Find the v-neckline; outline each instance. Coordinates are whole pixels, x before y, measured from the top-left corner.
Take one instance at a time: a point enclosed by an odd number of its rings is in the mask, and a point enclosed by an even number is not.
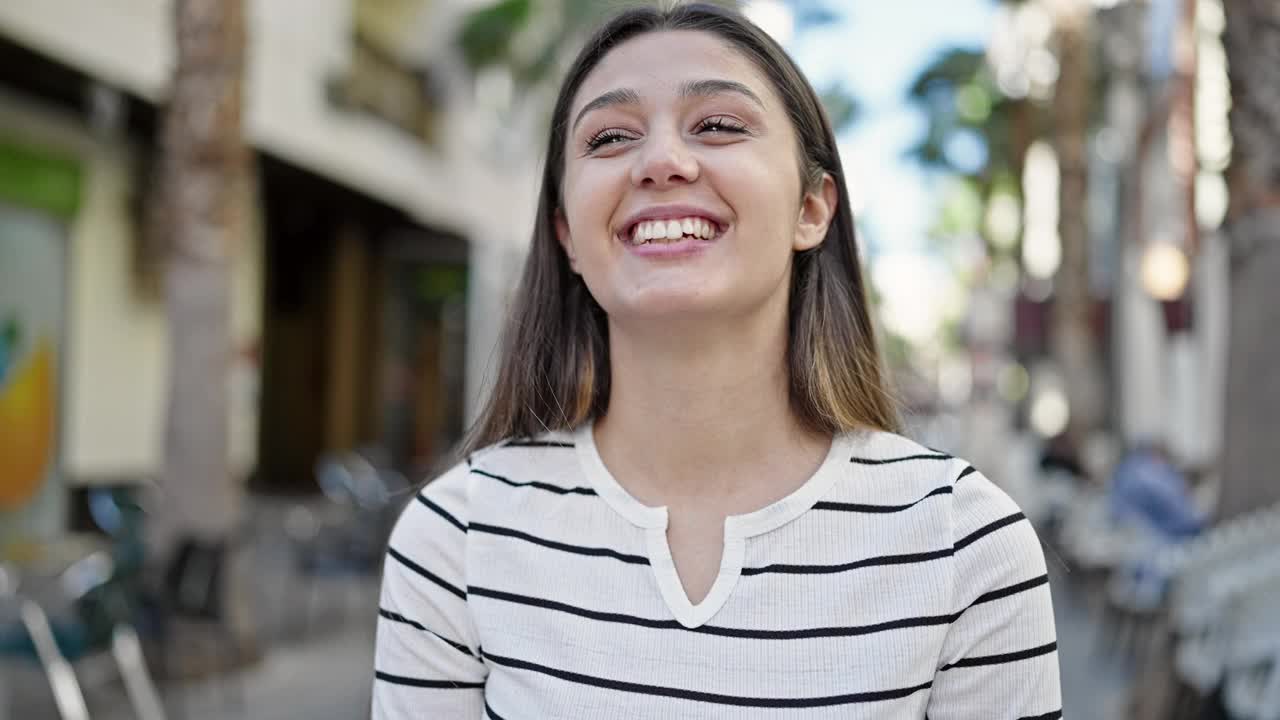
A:
[[[847,433],[834,436],[826,457],[815,472],[798,488],[786,496],[760,509],[744,514],[726,516],[724,523],[723,548],[718,573],[708,593],[696,604],[690,600],[676,569],[667,536],[669,518],[667,506],[646,506],[623,488],[604,464],[594,440],[594,423],[588,422],[575,431],[576,452],[583,471],[598,494],[614,511],[645,532],[648,556],[661,596],[672,615],[683,627],[694,628],[703,625],[723,607],[741,577],[747,540],[787,524],[811,508],[826,495],[842,474],[840,470],[848,461],[851,438]]]

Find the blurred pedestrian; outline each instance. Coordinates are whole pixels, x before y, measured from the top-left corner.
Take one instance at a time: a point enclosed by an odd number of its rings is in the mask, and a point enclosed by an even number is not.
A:
[[[1207,519],[1202,511],[1196,507],[1192,490],[1186,476],[1173,462],[1164,446],[1154,442],[1139,443],[1123,458],[1114,471],[1109,491],[1109,504],[1113,520],[1120,524],[1134,523],[1155,535],[1163,542],[1176,542],[1198,534],[1203,528]]]
[[[777,43],[733,11],[689,3],[666,11],[643,8],[621,13],[590,38],[570,69],[555,105],[532,244],[506,336],[499,376],[466,460],[427,486],[403,514],[391,538],[379,611],[373,718],[528,718],[861,717],[960,720],[1062,716],[1056,641],[1044,560],[1036,534],[1010,498],[965,462],[902,438],[878,356],[839,151],[817,95]]]
[[[1196,535],[1204,528],[1207,518],[1196,506],[1186,475],[1173,463],[1166,448],[1161,443],[1148,441],[1136,444],[1121,460],[1114,470],[1108,492],[1108,507],[1113,523],[1132,532],[1124,559],[1116,569],[1134,593],[1155,602],[1167,592],[1170,581],[1168,568],[1159,561],[1163,551]]]

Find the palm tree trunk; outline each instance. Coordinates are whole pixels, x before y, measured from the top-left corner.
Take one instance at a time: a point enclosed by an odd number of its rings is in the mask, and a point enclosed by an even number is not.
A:
[[[152,229],[166,253],[165,295],[169,322],[169,386],[162,473],[157,511],[151,515],[150,544],[153,559],[165,563],[178,541],[190,539],[213,544],[228,542],[240,516],[241,483],[231,476],[228,453],[228,370],[232,355],[230,335],[230,263],[245,227],[249,182],[248,154],[242,136],[242,90],[245,47],[244,0],[176,0],[174,20],[177,55],[169,103],[163,115],[158,152],[158,182]],[[239,635],[248,625],[242,601],[241,553],[225,551],[218,605],[224,614],[223,622]]]
[[[1272,0],[1228,0],[1224,3],[1227,22],[1223,41],[1228,61],[1232,101],[1229,120],[1234,146],[1230,171],[1231,207],[1227,229],[1231,251],[1230,324],[1222,491],[1218,511],[1224,519],[1280,501],[1280,482],[1276,481],[1275,447],[1280,431],[1280,281],[1280,147],[1280,4]]]
[[[178,55],[170,102],[164,117],[160,146],[160,234],[167,242],[166,296],[169,318],[170,375],[163,478],[166,515],[159,519],[177,531],[217,539],[230,531],[238,514],[238,495],[228,469],[227,369],[230,361],[230,261],[243,221],[242,195],[247,181],[247,157],[241,134],[241,75],[244,49],[243,0],[178,0],[175,5]]]
[[[1060,168],[1059,233],[1062,247],[1061,264],[1056,275],[1051,319],[1050,346],[1063,377],[1070,415],[1068,433],[1077,446],[1100,424],[1103,406],[1100,369],[1093,320],[1093,299],[1090,286],[1089,246],[1087,195],[1088,163],[1087,145],[1092,84],[1089,39],[1091,9],[1088,0],[1075,0],[1070,3],[1061,3],[1057,26],[1060,74],[1055,87],[1053,106],[1055,125],[1054,142]]]

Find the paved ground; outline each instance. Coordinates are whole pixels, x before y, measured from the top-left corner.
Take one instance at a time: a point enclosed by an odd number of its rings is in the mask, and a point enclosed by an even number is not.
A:
[[[1105,645],[1096,618],[1078,588],[1073,588],[1068,577],[1061,571],[1051,569],[1051,573],[1064,698],[1064,716],[1070,720],[1129,720],[1124,706],[1136,671],[1130,664],[1116,655],[1098,650]]]
[[[254,582],[252,604],[266,652],[261,661],[239,672],[210,681],[166,684],[161,690],[172,720],[351,720],[368,717],[378,582],[375,577],[322,577],[310,582],[299,574],[283,530],[297,502],[269,501],[256,503],[253,537]],[[59,716],[47,681],[34,663],[0,660],[0,720],[56,720]],[[84,689],[92,720],[133,720],[112,659],[104,654],[76,662],[76,673]],[[315,510],[319,502],[306,503]]]

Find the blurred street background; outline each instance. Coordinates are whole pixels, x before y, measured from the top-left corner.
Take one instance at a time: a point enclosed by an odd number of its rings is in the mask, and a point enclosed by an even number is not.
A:
[[[617,0],[5,0],[0,3],[0,720],[59,718],[367,718],[377,589],[386,533],[416,485],[440,469],[484,401],[500,326],[528,244],[547,119],[560,75],[593,25],[627,4]],[[838,135],[891,372],[915,438],[968,459],[1017,499],[1041,534],[1053,579],[1067,717],[1079,720],[1202,718],[1280,720],[1280,484],[1275,468],[1280,422],[1280,0],[751,0],[737,4],[790,51],[822,95]]]

